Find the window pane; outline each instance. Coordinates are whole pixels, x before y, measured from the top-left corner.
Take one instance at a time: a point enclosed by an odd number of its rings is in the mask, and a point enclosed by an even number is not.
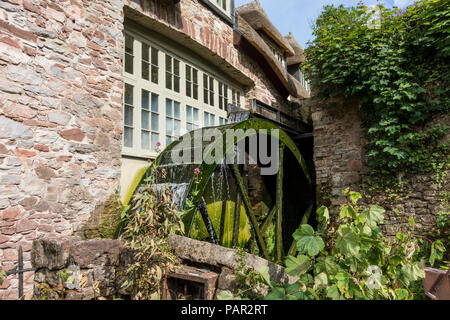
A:
[[[180,77],[174,76],[174,91],[176,92],[180,92]]]
[[[174,117],[178,119],[182,118],[181,117],[180,103],[178,102],[174,102]]]
[[[166,99],[166,116],[172,117],[172,100],[168,99]]]
[[[156,66],[160,65],[159,64],[158,54],[159,52],[157,49],[153,48],[151,49],[152,53],[152,59],[151,63]]]
[[[142,109],[146,110],[150,110],[150,107],[149,103],[150,95],[148,91],[144,90],[142,90],[142,101],[141,106],[142,104]]]
[[[150,67],[149,63],[142,61],[142,78],[146,80],[149,80],[150,78]]]
[[[152,75],[152,79],[151,81],[156,84],[158,84],[158,73],[159,69],[157,67],[153,66],[151,68]]]
[[[205,112],[204,115],[204,126],[207,127],[209,126],[209,114]]]
[[[124,143],[125,147],[132,148],[133,146],[133,129],[131,128],[125,128],[124,133]]]
[[[172,77],[171,73],[167,72],[166,73],[166,88],[168,89],[172,89]]]
[[[154,131],[159,131],[159,116],[156,114],[152,113],[151,118],[152,116],[151,123],[151,130]]]
[[[150,122],[150,113],[148,111],[142,110],[141,115],[141,123],[142,129],[149,130],[150,130],[150,126],[149,128]]]
[[[172,73],[172,58],[170,56],[166,55],[166,71],[170,73]]]
[[[133,37],[129,36],[130,35],[125,35],[125,72],[133,74],[133,66],[134,52],[133,45],[134,41]]]
[[[194,121],[197,125],[199,122],[199,110],[195,108],[194,109]]]
[[[181,134],[181,121],[175,120],[174,123],[174,135],[176,136],[180,136]]]
[[[187,132],[190,132],[194,130],[192,129],[194,129],[192,124],[187,123],[186,128]]]
[[[166,118],[166,134],[169,135],[173,135],[173,123],[171,118]]]
[[[149,62],[149,52],[150,48],[147,44],[143,43],[142,44],[142,60],[144,60],[148,62]]]
[[[145,131],[142,131],[141,136],[141,141],[142,149],[146,150],[150,150],[150,133]]]
[[[124,109],[124,124],[127,126],[133,126],[133,107],[126,105]]]
[[[174,60],[174,74],[178,76],[180,75],[180,61],[175,59]]]
[[[194,99],[198,100],[198,85],[194,84],[193,87],[193,97]]]
[[[159,111],[159,102],[158,100],[159,96],[155,94],[152,93],[152,103],[151,110],[154,112],[158,113]]]
[[[193,69],[193,82],[196,84],[198,84],[198,71],[195,69]]]
[[[191,70],[192,70],[190,66],[186,65],[186,80],[190,82],[191,82],[192,79],[191,74]]]
[[[214,115],[210,115],[210,126],[215,126],[215,116]]]
[[[152,133],[151,136],[151,140],[152,150],[156,150],[157,149],[156,144],[161,141],[159,139],[159,134]]]
[[[187,81],[186,82],[186,96],[191,97],[192,97],[191,87],[191,83]]]
[[[125,85],[125,91],[124,96],[125,104],[133,105],[133,95],[134,87],[132,85],[126,84]]]
[[[169,136],[167,136],[166,139],[166,147],[170,145],[172,142],[172,138]]]
[[[192,107],[188,106],[186,106],[186,118],[187,122],[192,123],[193,121]]]

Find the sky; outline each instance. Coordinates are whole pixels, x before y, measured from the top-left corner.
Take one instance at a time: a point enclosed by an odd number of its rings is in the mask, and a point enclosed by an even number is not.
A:
[[[286,35],[291,31],[299,43],[303,48],[307,48],[307,42],[312,39],[312,30],[311,26],[319,15],[323,6],[331,4],[338,5],[342,4],[348,6],[356,6],[360,0],[259,0],[270,19],[282,34]],[[387,7],[397,6],[402,9],[415,2],[412,0],[363,0],[364,4],[369,5],[374,5],[380,2]],[[236,7],[252,1],[250,0],[235,0]]]

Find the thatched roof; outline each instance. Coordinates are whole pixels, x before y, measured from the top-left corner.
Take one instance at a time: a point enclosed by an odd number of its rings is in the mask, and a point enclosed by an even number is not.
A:
[[[291,77],[287,70],[273,54],[272,50],[269,46],[255,30],[251,27],[249,23],[240,16],[238,16],[238,22],[239,30],[243,37],[261,54],[275,74],[278,79],[277,79],[288,92],[288,93],[294,97],[298,97],[297,92],[296,85],[292,82],[291,78],[297,81],[292,77]]]
[[[289,74],[289,79],[291,83],[295,86],[297,94],[298,95],[292,97],[296,98],[310,98],[310,94],[297,79],[293,76]]]
[[[300,64],[306,61],[306,60],[303,48],[300,45],[296,40],[292,33],[289,33],[289,35],[285,36],[285,38],[293,49],[295,53],[295,55],[287,58],[287,65],[289,66],[297,64]]]
[[[237,8],[236,11],[240,17],[246,20],[251,27],[255,30],[261,30],[265,32],[275,43],[277,43],[286,54],[287,57],[294,56],[295,52],[289,43],[281,34],[277,29],[271,22],[258,0],[254,1]]]

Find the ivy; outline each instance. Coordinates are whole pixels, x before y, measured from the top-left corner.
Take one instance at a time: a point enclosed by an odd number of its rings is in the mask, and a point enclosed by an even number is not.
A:
[[[319,96],[326,99],[336,96],[353,97],[360,97],[365,117],[366,132],[368,139],[368,162],[370,167],[381,173],[390,173],[402,170],[413,172],[430,172],[430,159],[436,157],[445,160],[448,156],[448,143],[442,143],[442,139],[448,131],[448,125],[429,126],[430,120],[445,116],[448,111],[450,103],[450,17],[450,0],[422,0],[402,11],[398,9],[388,9],[381,6],[369,8],[360,4],[356,7],[326,6],[316,22],[314,28],[315,41],[310,42],[306,52],[308,62],[303,66]]]

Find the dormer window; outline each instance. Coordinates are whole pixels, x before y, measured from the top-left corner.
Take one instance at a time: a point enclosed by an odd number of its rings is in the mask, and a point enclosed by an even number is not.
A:
[[[232,9],[232,0],[203,0],[203,2],[216,12],[225,19],[232,23],[233,22],[232,13],[234,9],[233,7]]]

